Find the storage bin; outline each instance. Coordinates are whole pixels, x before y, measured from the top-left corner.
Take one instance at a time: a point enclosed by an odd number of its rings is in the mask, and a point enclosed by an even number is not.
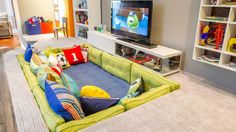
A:
[[[28,35],[32,35],[41,34],[41,30],[40,23],[38,22],[33,23],[35,24],[30,24],[28,21],[26,22],[25,23],[26,30]]]
[[[44,34],[49,33],[53,33],[53,22],[40,22],[41,29],[41,33]]]

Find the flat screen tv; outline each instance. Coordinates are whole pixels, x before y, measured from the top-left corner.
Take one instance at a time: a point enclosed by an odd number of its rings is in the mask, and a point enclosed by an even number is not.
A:
[[[153,4],[152,1],[112,1],[111,6],[112,15],[111,18],[111,32],[114,34],[132,39],[137,40],[137,39],[143,41],[150,42],[151,27],[152,17],[152,8]],[[150,43],[146,43],[146,45],[148,44]]]

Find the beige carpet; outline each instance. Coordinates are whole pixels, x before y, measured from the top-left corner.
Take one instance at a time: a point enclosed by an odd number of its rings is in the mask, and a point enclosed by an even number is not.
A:
[[[148,132],[152,131],[179,132],[191,132],[189,131],[198,132],[236,132],[236,95],[224,91],[219,89],[219,87],[210,85],[210,83],[203,79],[199,79],[182,73],[178,73],[168,78],[170,78],[177,81],[181,83],[181,89],[170,94],[164,96],[152,102],[146,104],[122,114],[115,117],[99,123],[83,131],[88,132]]]

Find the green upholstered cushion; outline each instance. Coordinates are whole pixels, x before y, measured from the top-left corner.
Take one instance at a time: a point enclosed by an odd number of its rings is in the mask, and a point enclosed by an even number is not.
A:
[[[46,123],[50,130],[51,131],[56,131],[56,127],[64,123],[65,121],[62,117],[58,115],[54,112],[53,111],[49,105],[45,95],[45,93],[39,86],[37,87],[33,90],[33,93],[36,100],[42,115],[43,115],[43,117]]]
[[[21,54],[17,56],[18,61],[21,67],[26,78],[31,89],[32,91],[36,86],[40,85],[38,83],[38,81],[36,77],[32,71],[31,71],[29,63],[27,63],[24,59],[24,58],[23,54]]]
[[[146,92],[139,96],[134,98],[129,98],[121,100],[120,104],[124,106],[127,109],[125,110],[129,110],[146,103],[151,101],[152,100],[153,100],[162,96],[170,92],[170,86],[168,85],[163,85],[161,86],[156,88],[152,88],[150,91]]]
[[[131,66],[133,62],[129,61],[129,60],[119,57],[114,56],[107,53],[103,53],[102,58],[102,68],[108,72],[130,83],[131,81],[130,82],[131,70]]]
[[[89,60],[95,64],[101,67],[102,65],[102,55],[103,51],[97,49],[91,46],[88,48],[88,52]]]
[[[152,88],[158,87],[165,84],[169,85],[171,87],[171,91],[173,91],[179,88],[180,87],[179,83],[177,83],[161,76],[153,71],[150,70],[145,68],[144,67],[137,64],[133,64],[132,66],[131,73],[131,82],[132,82],[138,78],[138,77],[142,76],[142,77],[144,81],[144,87],[145,91],[149,91]]]
[[[65,122],[64,119],[52,111],[52,110],[48,104],[44,91],[41,89],[38,83],[37,78],[32,72],[30,69],[30,65],[26,62],[25,62],[23,54],[21,54],[17,56],[18,61],[21,66],[21,67],[23,71],[27,81],[32,91],[36,101],[38,105],[42,115],[50,130],[51,131],[56,131],[56,127]]]
[[[125,112],[125,108],[121,105],[116,105],[118,106],[115,106],[105,110],[99,112],[84,118],[82,119],[84,120],[72,121],[71,121],[67,123],[61,124],[63,125],[58,126],[56,131],[59,132],[78,132],[76,131],[81,130],[101,121],[112,117],[121,113]]]

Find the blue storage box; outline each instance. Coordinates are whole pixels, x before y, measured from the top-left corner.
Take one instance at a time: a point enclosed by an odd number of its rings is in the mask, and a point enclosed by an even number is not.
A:
[[[41,34],[41,31],[40,22],[35,22],[34,24],[30,24],[27,20],[27,22],[25,22],[25,26],[26,28],[27,34],[32,35]]]

